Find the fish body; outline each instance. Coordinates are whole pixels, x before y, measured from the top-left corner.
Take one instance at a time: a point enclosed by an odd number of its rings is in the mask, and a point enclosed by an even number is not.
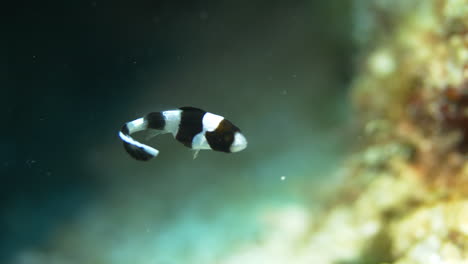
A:
[[[213,150],[228,153],[239,152],[247,147],[247,141],[245,137],[241,132],[239,128],[223,117],[194,107],[182,107],[178,109],[150,113],[145,116],[124,124],[119,133],[125,149],[132,157],[138,160],[146,161],[158,155],[160,151],[136,140],[130,136],[134,133],[145,130],[152,130],[157,134],[171,133],[175,139],[187,147],[195,150],[194,159],[197,155],[199,150]]]

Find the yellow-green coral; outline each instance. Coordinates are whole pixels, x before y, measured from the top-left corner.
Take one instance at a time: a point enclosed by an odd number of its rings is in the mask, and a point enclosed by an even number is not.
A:
[[[414,2],[413,10],[394,12],[392,6],[381,4],[389,1],[364,1],[370,6],[379,6],[378,10],[392,22],[390,32],[385,23],[380,24],[377,18],[375,27],[391,35],[373,34],[376,38],[370,48],[363,53],[360,73],[355,77],[353,85],[353,100],[366,131],[367,145],[360,155],[355,155],[354,166],[360,167],[351,171],[351,178],[368,182],[370,177],[365,174],[378,163],[379,171],[374,174],[376,178],[369,183],[353,205],[353,213],[358,218],[365,207],[370,219],[377,218],[389,241],[391,260],[385,260],[386,263],[468,263],[468,237],[466,232],[468,224],[468,208],[466,200],[468,193],[468,172],[464,146],[468,131],[468,99],[468,0],[423,0]],[[367,259],[364,253],[361,261]]]

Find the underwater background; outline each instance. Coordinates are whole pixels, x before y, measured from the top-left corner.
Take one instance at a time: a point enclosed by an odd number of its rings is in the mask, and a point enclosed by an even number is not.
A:
[[[449,0],[213,1],[148,1],[12,1],[4,6],[5,29],[0,46],[1,101],[3,117],[1,148],[0,264],[91,263],[211,264],[306,263],[355,264],[468,263],[468,169],[466,161],[468,143],[468,0]],[[195,160],[191,151],[166,134],[148,141],[160,151],[159,157],[147,162],[135,161],[125,151],[117,134],[123,124],[151,112],[173,109],[189,105],[224,116],[241,128],[249,143],[247,150],[231,154],[202,150]]]

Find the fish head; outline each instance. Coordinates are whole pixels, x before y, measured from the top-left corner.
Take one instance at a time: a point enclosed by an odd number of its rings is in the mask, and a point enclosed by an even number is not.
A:
[[[238,152],[244,150],[247,146],[247,141],[245,137],[240,131],[234,133],[234,139],[230,147],[230,152]]]

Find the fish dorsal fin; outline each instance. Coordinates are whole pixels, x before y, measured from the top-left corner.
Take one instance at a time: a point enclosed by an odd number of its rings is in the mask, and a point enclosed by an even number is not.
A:
[[[203,110],[195,107],[186,106],[178,108],[181,110],[188,111],[197,111],[206,112]]]

